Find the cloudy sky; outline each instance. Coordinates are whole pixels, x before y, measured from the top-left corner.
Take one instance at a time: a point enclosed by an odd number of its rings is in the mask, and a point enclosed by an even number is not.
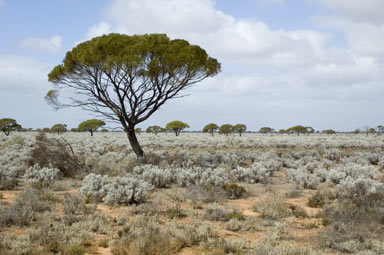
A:
[[[130,34],[165,33],[172,39],[181,38],[202,47],[222,64],[222,72],[217,76],[207,79],[184,92],[190,96],[172,100],[140,126],[144,128],[154,124],[163,126],[171,120],[182,120],[191,126],[190,130],[200,130],[206,123],[228,124],[245,123],[249,130],[257,130],[261,127],[268,126],[278,129],[300,124],[313,127],[317,130],[330,128],[340,131],[348,131],[368,126],[373,127],[384,124],[384,0],[174,0],[52,0],[0,0],[0,118],[9,117],[14,118],[24,127],[50,127],[56,123],[66,123],[70,127],[76,127],[78,123],[94,116],[90,113],[75,109],[70,109],[55,111],[43,101],[44,96],[51,87],[46,76],[55,65],[60,64],[66,52],[79,43],[96,36],[112,32]]]

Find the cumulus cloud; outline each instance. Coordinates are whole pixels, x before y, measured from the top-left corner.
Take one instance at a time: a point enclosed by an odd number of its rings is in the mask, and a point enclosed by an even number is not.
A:
[[[90,39],[97,36],[102,36],[100,35],[111,33],[111,28],[109,24],[105,22],[101,22],[96,25],[92,26],[88,31],[87,35],[87,39]]]
[[[384,1],[380,0],[363,0],[365,1],[357,0],[318,0],[321,4],[333,10],[337,14],[349,19],[356,21],[361,22],[383,23],[384,21],[383,8],[384,10]]]
[[[215,8],[215,0],[115,0],[105,11],[105,20],[89,29],[88,35],[109,32],[117,32],[129,34],[158,33],[165,33],[172,38],[182,38],[199,45],[222,63],[223,73],[196,86],[188,91],[192,96],[170,103],[171,107],[166,106],[161,116],[186,113],[193,118],[194,111],[200,114],[208,112],[224,118],[230,116],[245,117],[238,113],[247,108],[261,120],[265,121],[269,118],[280,118],[275,123],[280,125],[290,117],[296,123],[307,118],[309,122],[321,123],[316,118],[317,114],[322,116],[322,121],[337,120],[340,113],[349,109],[357,112],[365,108],[357,103],[363,103],[378,110],[383,104],[380,97],[384,96],[384,91],[380,82],[384,77],[378,54],[382,52],[382,28],[378,23],[380,19],[374,17],[368,22],[370,10],[375,8],[367,7],[360,16],[352,10],[359,10],[359,1],[325,0],[316,0],[334,13],[318,19],[331,30],[342,29],[347,32],[349,48],[332,47],[332,33],[313,29],[297,29],[291,30],[273,29],[261,20],[256,20],[236,18],[220,11]],[[379,9],[379,1],[369,0]],[[258,120],[251,120],[256,130]],[[353,8],[346,5],[352,1]],[[269,0],[276,3],[284,2]]]
[[[62,40],[61,36],[55,35],[49,38],[45,38],[31,37],[24,40],[19,44],[19,47],[23,49],[27,49],[39,52],[59,53],[63,51]]]

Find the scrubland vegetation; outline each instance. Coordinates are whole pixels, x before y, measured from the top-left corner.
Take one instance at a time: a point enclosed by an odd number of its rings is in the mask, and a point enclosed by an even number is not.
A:
[[[158,255],[173,254],[205,254],[210,255],[233,254],[255,255],[356,254],[384,254],[384,136],[357,134],[312,134],[308,135],[266,134],[219,135],[182,133],[178,136],[163,133],[138,135],[139,141],[145,152],[145,157],[138,160],[128,143],[125,133],[96,133],[92,136],[85,133],[46,134],[13,132],[8,136],[0,135],[0,254],[8,255],[37,254],[113,254],[117,255],[128,254]]]

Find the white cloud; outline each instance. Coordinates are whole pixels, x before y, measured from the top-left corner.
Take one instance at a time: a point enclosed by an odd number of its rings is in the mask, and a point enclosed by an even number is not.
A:
[[[193,118],[195,113],[202,116],[197,122],[208,121],[214,114],[222,123],[228,117],[227,123],[240,117],[247,120],[256,127],[271,118],[276,118],[275,125],[281,125],[289,120],[295,124],[306,121],[319,123],[324,122],[323,127],[334,127],[328,120],[339,121],[341,112],[356,111],[356,116],[349,120],[344,119],[337,128],[368,119],[363,110],[374,107],[376,111],[383,111],[384,105],[381,99],[384,95],[384,88],[380,85],[384,77],[378,55],[382,52],[382,28],[375,22],[358,22],[357,19],[369,18],[368,14],[359,18],[351,11],[341,9],[344,5],[333,7],[332,1],[320,0],[327,8],[340,8],[339,16],[323,18],[322,23],[330,22],[328,28],[346,30],[350,48],[341,48],[331,47],[332,34],[315,30],[294,29],[296,30],[272,29],[262,20],[238,19],[215,9],[214,0],[115,0],[105,11],[106,20],[91,28],[88,34],[101,34],[105,31],[132,34],[155,33],[165,33],[171,38],[182,38],[199,45],[222,63],[223,72],[216,77],[204,81],[187,91],[191,96],[170,103],[152,120],[155,122],[170,116],[177,119],[177,114],[185,114]],[[250,110],[257,120],[250,120],[249,115]],[[372,39],[367,40],[358,34]],[[359,113],[360,120],[356,119]],[[317,120],[318,115],[323,116]]]
[[[327,7],[331,9],[337,14],[349,19],[356,21],[363,22],[372,22],[374,23],[378,22],[380,23],[384,22],[384,17],[383,13],[384,7],[384,1],[380,0],[317,0],[322,4]]]
[[[19,47],[23,49],[29,49],[38,52],[40,52],[59,53],[63,51],[62,40],[61,36],[55,35],[49,38],[45,38],[31,37],[26,39],[19,44]]]
[[[88,30],[87,39],[90,39],[94,37],[99,36],[106,34],[111,33],[111,28],[109,24],[105,22],[101,22],[96,25],[93,26]]]

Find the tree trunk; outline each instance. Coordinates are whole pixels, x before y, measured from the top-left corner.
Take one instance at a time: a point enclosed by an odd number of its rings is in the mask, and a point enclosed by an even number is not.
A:
[[[139,159],[144,157],[144,153],[137,139],[134,128],[128,128],[128,130],[126,130],[127,136],[129,140],[131,146],[133,150]]]
[[[93,135],[93,130],[92,129],[89,130],[91,134],[92,137]]]

